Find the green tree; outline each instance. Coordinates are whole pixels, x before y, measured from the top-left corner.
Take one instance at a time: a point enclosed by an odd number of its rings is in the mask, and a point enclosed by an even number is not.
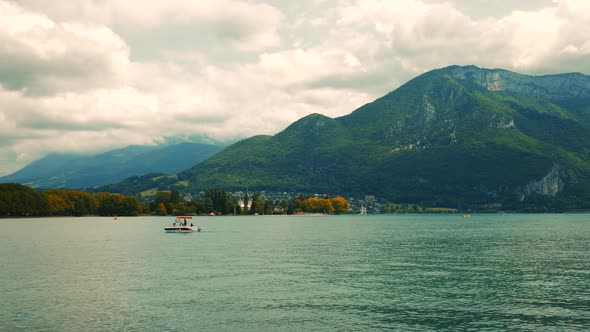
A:
[[[258,215],[264,214],[265,203],[258,193],[254,193],[252,199],[252,204],[250,208],[250,214],[260,214]]]
[[[143,213],[143,205],[137,198],[118,194],[102,193],[97,193],[95,196],[98,202],[98,214],[104,216],[111,216],[115,215],[128,216],[135,216]]]
[[[257,213],[258,207],[260,204],[259,200],[260,202],[259,194],[255,192],[252,197],[252,204],[250,207],[249,214],[253,214]]]
[[[248,214],[249,212],[248,204],[249,198],[247,191],[244,195],[244,199],[243,200],[244,204],[243,213]]]
[[[35,191],[31,188],[18,184],[7,183],[9,184],[0,184],[0,216],[36,216],[47,215],[49,209],[47,197],[44,195]]]
[[[170,202],[176,205],[178,205],[182,203],[183,201],[183,199],[179,191],[175,189],[170,192]]]
[[[270,215],[274,213],[274,205],[272,201],[273,200],[265,200],[264,203],[264,210],[263,208],[264,214]]]
[[[211,202],[213,210],[216,214],[232,214],[234,210],[234,204],[231,198],[224,189],[220,188],[215,189],[209,189],[205,194],[206,198],[208,198]]]
[[[156,196],[155,201],[158,203],[163,203],[165,204],[171,202],[171,193],[166,191],[158,191],[157,193],[156,191]]]

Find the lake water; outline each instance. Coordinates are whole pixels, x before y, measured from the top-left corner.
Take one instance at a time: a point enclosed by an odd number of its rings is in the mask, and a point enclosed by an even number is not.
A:
[[[270,331],[473,330],[581,331],[590,329],[590,215],[548,215],[473,215],[468,220],[459,215],[415,215],[270,217],[197,217],[192,221],[204,229],[203,233],[167,234],[162,229],[172,221],[171,217],[95,218],[0,219],[0,331]]]

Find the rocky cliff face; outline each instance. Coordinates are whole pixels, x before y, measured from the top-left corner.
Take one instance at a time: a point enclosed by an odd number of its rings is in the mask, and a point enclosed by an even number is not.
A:
[[[554,75],[533,76],[523,75],[508,71],[499,69],[484,69],[473,66],[468,66],[462,67],[455,66],[447,68],[451,76],[461,80],[469,80],[485,88],[490,91],[499,91],[506,90],[515,92],[534,97],[540,97],[555,101],[570,98],[590,98],[590,76],[585,75],[578,73],[570,73]]]
[[[548,173],[541,179],[536,181],[532,181],[525,185],[524,190],[521,197],[521,202],[527,195],[534,194],[540,194],[554,196],[558,193],[563,190],[565,183],[565,178],[564,173],[562,167],[558,164],[554,164]]]

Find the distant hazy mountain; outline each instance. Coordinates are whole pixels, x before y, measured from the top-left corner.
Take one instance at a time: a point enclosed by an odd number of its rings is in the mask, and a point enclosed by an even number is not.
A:
[[[529,76],[498,69],[452,66],[423,74],[383,97],[358,109],[349,115],[334,119],[314,114],[299,120],[275,136],[257,136],[234,144],[178,176],[179,180],[190,181],[189,190],[200,190],[220,186],[233,189],[321,192],[357,195],[374,194],[391,201],[464,208],[567,209],[590,208],[590,77],[579,73],[541,76]]]
[[[99,186],[120,181],[128,177],[157,172],[166,173],[179,172],[193,166],[221,150],[222,146],[191,143],[181,143],[167,146],[132,146],[103,153],[89,156],[67,154],[53,154],[33,162],[22,169],[10,175],[0,178],[0,182],[16,182],[34,187],[49,188],[85,188]]]

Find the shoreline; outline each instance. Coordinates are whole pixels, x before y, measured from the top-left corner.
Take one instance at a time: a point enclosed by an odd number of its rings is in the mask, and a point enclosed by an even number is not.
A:
[[[285,214],[269,215],[219,215],[215,216],[203,215],[192,215],[190,216],[198,218],[225,217],[331,217],[354,216],[362,217],[373,216],[380,216],[421,215],[439,215],[450,216],[455,215],[463,218],[464,214],[469,214],[471,217],[479,215],[559,215],[575,215],[590,214],[590,211],[560,212],[484,212],[471,211],[467,212],[455,212],[451,213],[441,212],[423,212],[401,213],[385,213],[361,215],[353,213],[349,214],[329,215],[331,214],[313,213],[293,214],[289,215]],[[63,216],[0,216],[0,220],[17,219],[41,219],[92,218],[109,218],[115,221],[122,218],[131,218],[154,217],[173,218],[177,216],[173,215],[162,216],[152,215],[122,216],[106,216],[94,215],[72,216],[65,215]]]

